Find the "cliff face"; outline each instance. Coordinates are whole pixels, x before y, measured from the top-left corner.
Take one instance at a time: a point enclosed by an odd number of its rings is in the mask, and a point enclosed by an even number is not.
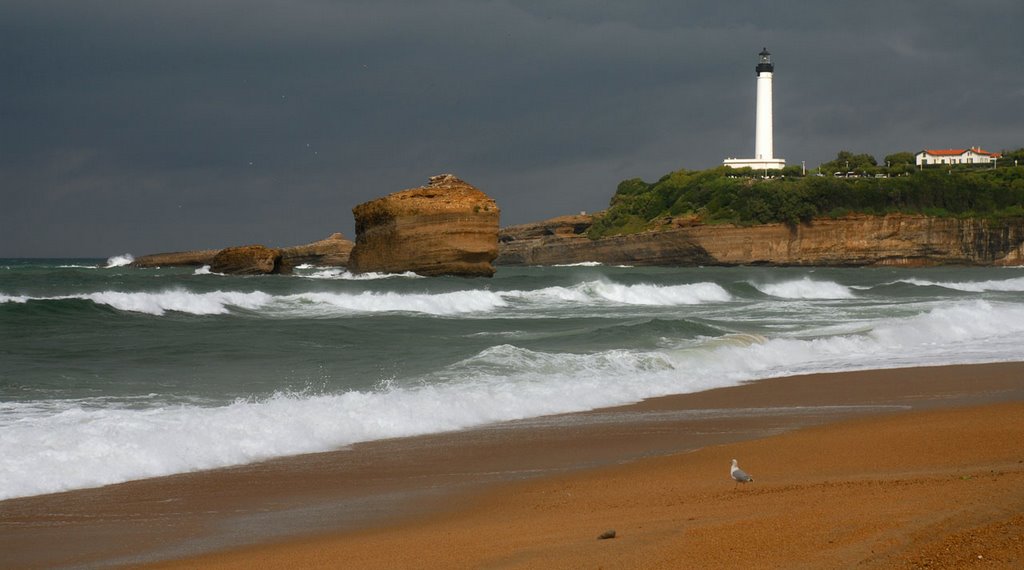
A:
[[[853,216],[840,219],[821,219],[794,228],[781,224],[740,227],[729,225],[702,225],[683,222],[668,225],[662,230],[591,240],[586,237],[578,219],[570,233],[563,218],[506,228],[501,234],[501,253],[496,263],[510,265],[544,265],[595,261],[612,264],[649,265],[702,265],[859,266],[882,265],[913,266],[952,264],[971,265],[1016,265],[1024,263],[1024,219],[994,224],[981,220],[942,218],[911,215]]]
[[[356,226],[356,244],[351,253],[348,268],[354,272],[401,272],[410,271],[423,275],[491,276],[495,272],[492,263],[497,256],[499,210],[493,199],[479,190],[450,174],[433,176],[427,186],[399,192],[353,207]]]

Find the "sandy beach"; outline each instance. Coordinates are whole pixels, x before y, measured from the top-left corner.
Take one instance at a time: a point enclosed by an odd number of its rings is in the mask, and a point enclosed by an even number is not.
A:
[[[270,568],[534,568],[831,567],[902,568],[1021,567],[1024,563],[1024,363],[999,364],[856,372],[765,380],[737,387],[650,400],[636,405],[499,425],[442,435],[377,442],[331,453],[308,455],[241,467],[133,482],[101,488],[0,502],[0,548],[11,568],[153,564],[157,567]],[[727,472],[734,457],[756,480],[738,488]],[[614,529],[615,539],[598,540],[600,534]]]

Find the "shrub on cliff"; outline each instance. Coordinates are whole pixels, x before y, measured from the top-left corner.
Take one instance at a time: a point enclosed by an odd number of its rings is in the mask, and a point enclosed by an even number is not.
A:
[[[909,172],[903,176],[880,178],[873,177],[841,178],[831,176],[781,176],[767,179],[749,169],[731,169],[724,167],[700,171],[681,170],[670,173],[651,184],[635,177],[620,183],[607,211],[596,219],[588,232],[591,238],[632,233],[654,228],[677,216],[696,217],[705,224],[730,223],[744,225],[774,223],[798,224],[808,222],[815,217],[854,213],[877,215],[899,212],[946,216],[997,217],[1018,216],[1024,209],[1024,166],[990,169],[935,169]],[[871,156],[847,154],[858,166],[867,167],[874,160]],[[841,152],[837,160],[847,158]]]

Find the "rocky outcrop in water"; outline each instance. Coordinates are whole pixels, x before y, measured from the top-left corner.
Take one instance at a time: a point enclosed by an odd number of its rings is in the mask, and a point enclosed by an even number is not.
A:
[[[500,233],[501,252],[496,262],[500,265],[544,265],[598,262],[609,264],[686,266],[699,265],[844,266],[918,266],[952,264],[965,265],[1018,265],[1024,263],[1024,219],[995,222],[977,219],[936,218],[920,215],[898,215],[878,216],[855,215],[837,219],[816,219],[812,223],[791,227],[784,224],[769,224],[746,227],[730,225],[703,225],[691,219],[667,220],[659,230],[592,240],[586,237],[587,223],[582,217],[561,218],[506,228]]]
[[[216,273],[235,275],[285,274],[291,273],[292,267],[284,261],[282,250],[258,245],[247,245],[222,249],[212,259],[210,265],[210,271]]]
[[[341,232],[332,234],[326,239],[303,245],[282,248],[282,252],[285,262],[294,267],[306,264],[321,266],[346,266],[355,243],[345,238]]]
[[[280,248],[284,264],[294,267],[305,264],[325,266],[345,266],[354,244],[340,233],[335,233],[326,238],[309,244]],[[196,267],[207,265],[212,267],[214,258],[222,249],[209,249],[192,251],[149,254],[135,259],[129,266],[139,268],[191,266]]]
[[[494,275],[493,261],[498,255],[498,237],[499,209],[492,198],[451,174],[432,176],[427,186],[402,191],[356,206],[353,210],[356,227],[356,243],[349,260],[348,270],[358,273],[373,272],[397,273],[409,271],[428,276],[451,275],[473,277]]]
[[[209,265],[214,257],[220,250],[218,249],[209,249],[180,252],[170,252],[145,255],[134,259],[128,267],[144,268],[167,267],[198,267]]]

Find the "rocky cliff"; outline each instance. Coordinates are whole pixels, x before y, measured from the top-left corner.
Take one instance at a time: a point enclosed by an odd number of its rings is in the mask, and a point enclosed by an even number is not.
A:
[[[433,176],[427,186],[402,191],[356,206],[353,210],[356,227],[356,243],[351,253],[348,268],[354,272],[401,272],[410,271],[423,275],[491,276],[494,272],[493,261],[498,256],[498,234],[499,210],[493,199],[479,190],[450,174]]]
[[[702,225],[691,220],[668,220],[660,230],[590,241],[585,234],[589,224],[585,217],[573,216],[505,228],[500,234],[501,250],[496,262],[500,265],[549,265],[593,261],[611,264],[648,265],[708,265],[861,266],[882,265],[915,266],[950,264],[971,265],[1024,265],[1024,219],[996,223],[975,219],[936,218],[918,215],[889,215],[885,216],[851,216],[839,219],[818,219],[809,224],[792,227],[782,224],[770,224],[747,227],[728,225]]]

